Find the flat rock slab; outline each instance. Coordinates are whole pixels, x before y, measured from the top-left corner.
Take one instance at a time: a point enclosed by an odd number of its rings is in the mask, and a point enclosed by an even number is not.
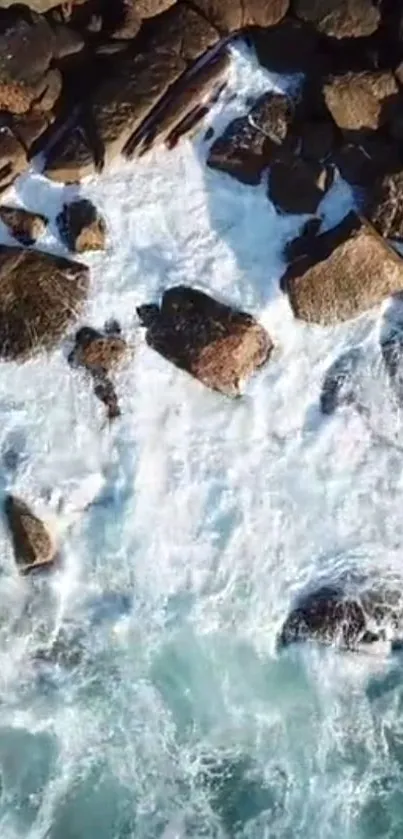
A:
[[[42,215],[28,211],[22,208],[0,206],[0,219],[7,228],[10,234],[18,241],[25,246],[29,246],[33,244],[45,230],[49,219]]]
[[[96,250],[102,250],[105,248],[106,230],[106,224],[91,201],[87,199],[79,199],[71,203],[64,204],[62,212],[56,217],[56,223],[62,240],[66,245],[70,251],[78,253]]]
[[[16,360],[23,361],[41,350],[52,350],[59,342],[67,330],[76,320],[87,297],[89,280],[88,268],[84,265],[51,255],[34,251],[2,246],[0,250],[0,358],[7,360]]]
[[[336,124],[344,131],[375,131],[393,117],[397,109],[401,108],[402,101],[400,97],[398,85],[392,72],[362,72],[360,73],[347,73],[341,76],[329,77],[323,86],[323,91],[326,104]]]
[[[23,500],[12,495],[7,495],[4,504],[4,512],[12,541],[16,563],[21,573],[25,574],[53,563],[56,557],[56,548],[55,543],[46,525],[37,517]]]
[[[139,307],[138,312],[141,321],[147,328],[146,340],[149,346],[178,367],[186,371],[210,388],[232,397],[240,396],[242,383],[268,360],[273,347],[270,337],[264,328],[250,315],[219,302],[202,292],[185,286],[178,286],[170,289],[164,293],[160,307],[155,305]]]
[[[340,39],[366,37],[372,35],[377,29],[381,20],[381,14],[377,4],[369,0],[292,0],[292,9],[297,16],[306,22],[314,24],[318,31],[327,36]]]
[[[386,297],[403,290],[403,260],[398,256],[366,221],[352,211],[338,226],[310,240],[306,253],[290,264],[282,280],[282,286],[288,293],[292,310],[297,318],[313,323],[328,325],[354,318],[378,304]]]

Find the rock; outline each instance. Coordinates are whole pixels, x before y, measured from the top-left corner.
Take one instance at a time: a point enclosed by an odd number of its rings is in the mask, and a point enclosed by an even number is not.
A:
[[[398,332],[389,337],[388,339],[381,341],[381,349],[383,361],[387,372],[390,384],[400,406],[403,405],[403,334]]]
[[[11,122],[13,133],[23,146],[28,156],[31,156],[31,150],[38,147],[40,138],[44,136],[50,125],[51,114],[37,113],[30,112],[29,114],[19,115],[13,115]]]
[[[126,341],[119,334],[109,333],[103,333],[90,327],[83,327],[77,333],[75,337],[75,345],[72,352],[69,357],[69,363],[74,366],[83,367],[92,374],[97,376],[111,373],[121,363],[128,352],[128,346]]]
[[[105,377],[98,380],[94,385],[94,394],[105,406],[107,410],[107,418],[110,422],[120,417],[121,413],[116,392],[112,382],[106,377]]]
[[[386,297],[403,289],[403,261],[363,218],[352,211],[334,228],[310,240],[306,253],[290,264],[282,280],[282,286],[288,293],[291,306],[296,317],[314,323],[327,325],[353,318],[377,305]]]
[[[273,26],[281,21],[287,13],[289,6],[289,0],[250,0],[246,2],[242,0],[193,0],[193,6],[198,8],[201,12],[218,31],[224,34],[228,34],[236,32],[251,26],[268,27]]]
[[[85,132],[81,126],[77,126],[73,131],[65,135],[47,154],[44,172],[49,179],[68,184],[79,183],[82,179],[99,171],[100,166]]]
[[[326,415],[330,415],[334,413],[336,409],[342,405],[350,405],[355,402],[358,390],[357,384],[357,371],[363,359],[363,355],[360,348],[353,348],[339,356],[326,373],[322,387],[320,399],[320,405],[322,413]]]
[[[4,206],[0,206],[0,219],[6,226],[13,237],[22,244],[28,246],[32,245],[42,234],[46,228],[48,220],[45,216],[25,210],[26,209]]]
[[[0,128],[0,191],[2,191],[10,186],[19,174],[27,168],[26,152],[23,146],[8,127],[4,126]]]
[[[252,40],[259,62],[270,71],[289,74],[296,73],[308,73],[317,74],[321,64],[321,57],[319,51],[319,36],[310,26],[292,18],[285,18],[279,25],[266,29],[254,29],[249,36]]]
[[[389,120],[400,104],[398,85],[394,76],[391,72],[363,72],[361,73],[347,73],[341,76],[330,77],[325,83],[323,89],[326,104],[336,124],[344,131],[375,131]]]
[[[34,112],[45,113],[52,110],[58,100],[62,90],[63,82],[61,72],[57,69],[52,69],[44,76],[42,92],[32,104],[32,111]]]
[[[361,139],[359,143],[346,143],[334,153],[334,160],[343,178],[351,184],[364,187],[373,186],[375,180],[388,173],[392,173],[401,170],[403,161],[400,152],[399,145],[382,136],[378,132]]]
[[[322,219],[318,217],[314,217],[305,222],[299,235],[295,238],[287,242],[284,248],[284,258],[289,262],[293,262],[298,259],[305,256],[309,252],[310,246],[315,247],[314,239],[318,236],[322,223]]]
[[[113,28],[112,37],[116,39],[128,40],[134,38],[138,33],[142,24],[142,20],[137,7],[137,3],[135,6],[132,0],[125,0],[122,4],[122,15],[118,25]]]
[[[12,27],[0,36],[0,108],[18,114],[29,111],[33,103],[39,100],[44,93],[48,85],[47,76],[53,56],[53,45],[51,31],[45,19],[38,18],[36,22],[32,24],[19,18]]]
[[[300,137],[301,141],[301,156],[308,161],[322,161],[328,158],[335,149],[337,140],[336,135],[336,129],[333,123],[329,120],[307,120],[301,127]]]
[[[380,10],[372,0],[293,0],[292,8],[296,16],[307,22],[314,24],[321,33],[330,37],[341,39],[346,38],[360,38],[372,35],[377,29],[381,20]]]
[[[280,648],[298,642],[313,641],[320,644],[332,644],[342,649],[355,650],[365,649],[367,645],[386,640],[401,627],[402,614],[399,606],[400,592],[383,590],[380,586],[378,591],[371,589],[349,593],[341,586],[324,586],[301,597],[288,616],[282,628],[279,639]]]
[[[68,204],[64,204],[62,212],[56,217],[56,223],[62,240],[70,251],[80,253],[86,251],[105,249],[106,226],[104,221],[91,201],[84,199],[80,199]]]
[[[403,241],[403,170],[394,174],[385,176],[379,180],[374,189],[366,210],[366,215],[381,236],[385,238],[394,239],[399,241]]]
[[[27,250],[2,246],[0,250],[0,358],[7,360],[16,360],[23,361],[39,351],[53,349],[78,316],[81,308],[86,299],[88,290],[88,270],[86,266],[48,254]]]
[[[221,136],[216,139],[210,148],[207,163],[209,167],[226,173],[232,176],[242,183],[250,185],[259,185],[264,171],[270,163],[273,157],[275,147],[269,138],[261,131],[253,126],[246,115],[235,120],[229,125]]]
[[[159,311],[153,306],[139,307],[138,312],[140,319],[147,327],[146,339],[149,346],[178,367],[188,372],[206,386],[229,396],[239,396],[242,383],[268,360],[273,347],[272,341],[264,328],[250,315],[218,302],[203,292],[184,286],[178,286],[165,291]]]
[[[59,5],[59,0],[20,0],[23,4],[35,12],[42,13],[42,14],[47,12],[51,9]],[[15,4],[15,0],[0,0],[0,8],[8,8]],[[80,0],[70,0],[71,6],[75,3],[80,2]],[[81,0],[81,2],[86,2],[86,0]]]
[[[35,515],[24,501],[12,495],[7,495],[4,504],[4,510],[13,545],[15,559],[20,571],[24,574],[44,566],[48,566],[53,563],[56,557],[56,547],[53,539],[45,524]]]
[[[294,120],[294,108],[292,100],[286,95],[269,91],[259,98],[248,115],[249,121],[253,127],[262,132],[273,144],[282,145],[287,138]]]
[[[137,13],[141,19],[146,19],[154,17],[166,11],[175,4],[176,0],[130,0],[130,2],[134,3]]]
[[[302,214],[315,214],[320,203],[333,181],[333,169],[318,163],[304,161],[302,158],[283,153],[272,162],[269,174],[268,191],[268,196],[278,211],[285,213]]]

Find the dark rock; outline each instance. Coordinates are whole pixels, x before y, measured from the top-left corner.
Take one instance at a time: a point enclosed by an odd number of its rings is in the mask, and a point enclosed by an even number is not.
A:
[[[27,155],[30,155],[31,150],[34,146],[38,147],[38,140],[44,136],[50,125],[51,114],[38,113],[30,112],[29,114],[19,115],[13,115],[12,120],[12,130],[14,134],[26,150]]]
[[[107,410],[107,417],[110,422],[120,417],[121,413],[116,392],[112,383],[106,376],[96,381],[94,388],[94,395],[103,403]]]
[[[56,557],[56,547],[53,539],[45,524],[35,515],[24,501],[12,495],[7,495],[4,504],[4,510],[14,549],[15,559],[20,571],[25,574],[38,568],[52,564]]]
[[[45,230],[48,220],[45,216],[19,208],[0,206],[0,219],[6,226],[13,237],[21,243],[28,246],[32,245],[36,240]]]
[[[56,223],[62,240],[71,251],[79,253],[92,250],[102,250],[105,248],[106,226],[104,221],[91,201],[84,199],[79,199],[69,204],[64,204],[62,212],[56,217]]]
[[[344,131],[374,131],[391,119],[392,115],[401,104],[396,80],[392,72],[363,72],[361,73],[347,73],[342,76],[331,77],[325,82],[323,90],[327,106],[336,124]]]
[[[53,56],[53,46],[51,30],[45,19],[37,18],[34,23],[30,24],[19,18],[12,27],[0,36],[0,108],[16,114],[28,112],[34,102],[38,102],[51,82],[48,78],[51,63]]]
[[[210,148],[207,163],[209,167],[226,173],[234,177],[242,183],[250,185],[256,185],[260,183],[263,172],[268,166],[273,158],[275,147],[271,140],[261,131],[253,126],[246,115],[235,120],[229,125],[221,136],[216,139]]]
[[[35,12],[42,13],[48,12],[51,9],[59,5],[58,0],[20,0],[23,4]],[[0,0],[0,8],[7,8],[11,6],[15,3],[15,0]],[[74,5],[74,3],[85,2],[87,0],[70,0],[70,2],[64,5]]]
[[[282,280],[282,286],[288,293],[291,306],[296,317],[314,323],[326,325],[353,318],[377,305],[386,297],[403,289],[403,261],[362,217],[351,211],[335,228],[311,239],[305,256],[301,256],[289,266]]]
[[[403,241],[403,170],[395,174],[385,176],[379,180],[374,189],[365,213],[376,229],[383,237]]]
[[[79,183],[83,178],[96,173],[99,169],[93,148],[82,128],[79,126],[72,131],[65,135],[60,142],[55,144],[51,150],[46,154],[45,173],[49,179],[62,182],[66,184]]]
[[[286,95],[270,91],[259,98],[249,113],[249,120],[253,127],[265,134],[272,142],[278,145],[282,145],[287,138],[294,119],[294,109],[292,100]]]
[[[332,644],[342,649],[355,650],[364,649],[368,645],[387,639],[387,630],[396,631],[401,621],[401,613],[396,596],[397,592],[391,591],[389,600],[389,593],[381,588],[379,592],[370,589],[355,593],[346,592],[342,587],[332,586],[324,586],[301,597],[285,621],[279,639],[279,643],[281,647],[300,642],[314,641],[321,644]]]
[[[158,317],[155,310],[140,308],[138,316],[149,321],[146,337],[148,345],[178,367],[188,372],[205,385],[228,396],[239,396],[241,383],[245,380],[267,361],[271,353],[273,345],[267,331],[250,315],[218,302],[206,294],[185,286],[179,286],[170,289],[164,293]]]
[[[302,126],[300,135],[301,143],[301,155],[305,160],[314,161],[322,161],[328,158],[335,149],[337,140],[335,125],[329,120],[306,121]]]
[[[398,144],[389,140],[378,133],[361,139],[359,143],[346,143],[334,153],[334,159],[343,178],[351,184],[363,187],[372,186],[377,179],[383,175],[401,170],[403,162]]]
[[[382,356],[391,386],[400,405],[403,405],[403,334],[398,332],[392,335],[386,340],[381,341],[381,348]]]
[[[322,223],[322,218],[315,217],[308,220],[304,225],[299,236],[286,243],[284,250],[284,257],[287,261],[293,262],[301,257],[304,257],[309,251],[310,246],[315,247],[313,240],[318,236]]]
[[[357,370],[363,357],[362,352],[359,348],[354,348],[339,356],[326,373],[321,392],[320,401],[321,412],[326,415],[330,415],[334,413],[336,409],[342,405],[350,405],[355,402],[357,394]]]
[[[73,350],[69,357],[69,363],[74,366],[84,367],[89,372],[94,375],[110,374],[123,360],[128,352],[128,346],[126,340],[119,335],[110,332],[105,334],[90,327],[83,327],[77,333],[75,339],[75,345]]]
[[[48,254],[27,250],[2,246],[0,252],[0,357],[6,360],[24,360],[40,350],[52,350],[78,316],[81,308],[87,297],[88,285],[88,270],[86,266]]]
[[[311,27],[297,20],[291,18],[287,18],[278,25],[268,29],[254,29],[250,35],[260,63],[265,67],[273,72],[290,74],[295,73],[318,73],[321,65],[321,56],[319,52],[319,36]]]
[[[306,22],[313,23],[322,34],[335,38],[362,38],[373,34],[377,29],[381,20],[381,16],[378,4],[368,0],[292,0],[292,8],[296,15]]]
[[[125,40],[134,38],[138,33],[142,24],[142,19],[139,13],[138,4],[136,4],[131,0],[125,0],[122,4],[122,16],[118,26],[114,27],[112,34],[112,38]]]
[[[0,191],[2,191],[10,186],[19,174],[26,169],[27,165],[26,153],[23,146],[8,127],[0,127]]]
[[[298,214],[315,214],[320,203],[333,181],[333,171],[331,167],[326,167],[319,163],[309,162],[289,154],[282,153],[272,164],[269,172],[268,193],[269,198],[279,212]]]

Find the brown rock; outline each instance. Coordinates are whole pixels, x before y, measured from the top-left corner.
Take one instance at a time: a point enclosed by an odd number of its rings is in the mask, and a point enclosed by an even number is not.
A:
[[[218,302],[205,293],[185,286],[179,286],[170,289],[164,293],[160,309],[155,306],[139,307],[138,314],[143,324],[148,327],[146,337],[148,345],[178,367],[186,371],[208,387],[229,396],[239,396],[242,383],[268,360],[273,347],[270,337],[264,328],[250,315]]]
[[[289,6],[289,0],[249,0],[245,2],[241,0],[194,0],[193,6],[198,8],[217,30],[225,34],[235,32],[251,26],[268,27],[279,23],[286,14]]]
[[[381,17],[379,8],[370,0],[293,0],[292,7],[296,15],[306,22],[313,23],[321,33],[334,38],[354,38],[370,36],[376,31],[380,23]]]
[[[326,103],[336,124],[345,131],[374,131],[389,120],[396,109],[399,99],[397,81],[391,72],[365,72],[361,73],[348,73],[342,76],[329,77],[323,88]]]
[[[4,206],[0,206],[0,219],[6,226],[13,237],[21,243],[28,246],[32,245],[36,240],[45,230],[48,220],[45,216],[25,210],[26,209]]]
[[[13,114],[12,121],[12,131],[25,148],[28,154],[33,146],[36,146],[37,142],[45,133],[49,127],[51,114],[42,114],[32,113],[17,116]]]
[[[25,149],[8,127],[4,126],[0,128],[0,191],[2,191],[10,186],[18,175],[27,168],[27,162]]]
[[[49,179],[62,182],[68,184],[78,183],[84,178],[99,171],[99,167],[95,158],[94,152],[84,132],[80,126],[67,134],[47,153],[44,172]]]
[[[264,133],[253,126],[247,116],[235,120],[227,127],[222,136],[216,139],[210,149],[207,161],[209,167],[226,173],[232,176],[242,183],[252,185],[259,185],[264,171],[268,166],[273,158],[275,147],[271,141]]]
[[[61,338],[78,316],[87,296],[88,286],[88,268],[82,264],[51,255],[34,251],[2,246],[0,250],[0,357],[5,360],[24,360],[40,350],[51,350],[56,346]]]
[[[43,76],[43,89],[40,95],[32,105],[33,112],[45,113],[52,110],[60,96],[63,84],[62,75],[58,69],[51,69]]]
[[[403,260],[395,253],[366,221],[352,211],[338,226],[310,240],[305,256],[301,256],[289,266],[282,280],[282,285],[287,291],[295,317],[314,323],[327,325],[353,318],[377,305],[386,297],[403,289]]]
[[[128,352],[128,346],[126,340],[119,334],[106,334],[90,327],[83,327],[76,333],[75,340],[75,345],[69,357],[69,363],[73,366],[83,367],[92,374],[97,376],[111,373],[121,363]]]
[[[270,169],[268,187],[268,196],[278,211],[283,213],[304,214],[315,214],[321,201],[329,188],[332,184],[334,175],[332,167],[327,167],[319,163],[305,161],[301,158],[290,154],[282,153],[283,154],[274,160]]]
[[[4,510],[13,545],[15,559],[21,573],[25,574],[38,568],[52,564],[56,558],[56,545],[47,527],[32,511],[24,501],[12,495],[7,495],[4,504]]]
[[[17,20],[13,27],[0,36],[0,108],[19,114],[27,112],[33,103],[42,96],[47,86],[44,79],[49,69],[53,54],[53,47],[51,31],[45,19],[39,19],[32,25],[21,19]]]
[[[136,12],[140,18],[144,19],[151,18],[168,10],[171,6],[175,4],[176,0],[130,0],[135,6]]]
[[[43,13],[47,12],[59,4],[58,0],[22,0],[23,4],[35,12]],[[15,4],[15,0],[0,0],[0,8],[8,8]],[[70,0],[72,6],[75,3],[80,2],[80,0]],[[81,0],[81,2],[86,2],[86,0]]]
[[[364,187],[371,186],[378,177],[401,170],[402,162],[399,146],[378,133],[373,134],[361,139],[359,143],[347,143],[334,153],[334,161],[338,167],[343,178],[352,184]]]
[[[387,175],[380,179],[376,185],[368,204],[366,215],[380,234],[385,238],[396,239],[394,240],[403,241],[403,170],[393,175]]]
[[[106,226],[104,221],[97,211],[92,202],[86,199],[80,199],[69,204],[64,204],[62,212],[56,217],[56,223],[61,237],[63,241],[70,250],[77,253],[94,250],[102,250],[105,248]]]
[[[286,95],[269,91],[259,98],[249,113],[249,121],[253,127],[259,130],[274,143],[278,145],[282,145],[287,138],[294,119],[294,109],[292,100]]]
[[[142,24],[142,20],[139,14],[137,6],[133,4],[133,0],[125,0],[122,4],[122,15],[117,26],[113,28],[112,37],[116,39],[128,40],[134,38],[138,33]]]

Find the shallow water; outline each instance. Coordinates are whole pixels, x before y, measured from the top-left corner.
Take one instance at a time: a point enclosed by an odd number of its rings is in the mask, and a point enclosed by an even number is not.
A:
[[[352,568],[397,573],[401,570],[402,437],[399,408],[382,368],[379,341],[389,317],[388,304],[353,323],[329,331],[296,323],[278,287],[284,242],[297,233],[304,219],[276,216],[262,188],[250,189],[205,168],[206,145],[201,138],[168,154],[161,150],[82,187],[106,217],[110,236],[107,252],[87,257],[92,273],[91,296],[82,321],[100,327],[108,317],[117,317],[135,349],[118,382],[123,417],[110,431],[84,377],[65,363],[69,342],[48,359],[0,367],[0,447],[2,486],[35,501],[58,529],[63,550],[62,564],[53,578],[18,578],[5,531],[1,528],[0,625],[0,829],[2,839],[180,839],[239,837],[243,839],[400,839],[403,829],[403,686],[401,657],[340,655],[333,650],[295,649],[276,655],[276,634],[296,594],[311,581]],[[182,282],[200,286],[261,317],[277,345],[272,359],[235,403],[211,393],[146,348],[135,314],[136,305],[156,299],[164,288]],[[323,376],[340,354],[358,346],[365,360],[358,396],[364,412],[347,405],[326,419],[318,409]],[[222,97],[209,119],[218,126],[244,110],[247,96],[283,82],[257,69],[252,56],[235,52],[230,85],[238,98]],[[69,193],[32,172],[18,181],[9,198],[54,217]],[[338,220],[353,202],[349,189],[339,181],[321,208],[328,226]],[[39,246],[61,252],[53,223]]]

